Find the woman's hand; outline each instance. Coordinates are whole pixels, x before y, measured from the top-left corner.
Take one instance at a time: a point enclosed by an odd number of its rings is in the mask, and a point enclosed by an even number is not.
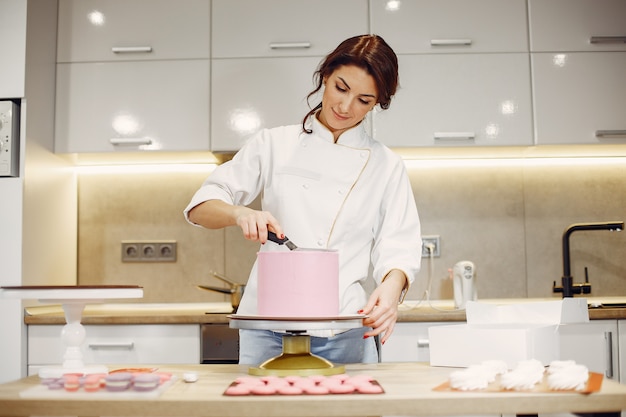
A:
[[[402,271],[393,269],[389,272],[382,282],[373,292],[364,308],[358,312],[368,316],[363,321],[364,326],[372,327],[372,330],[365,333],[364,337],[382,335],[380,340],[383,345],[393,332],[397,320],[398,304],[400,296],[408,281],[405,275]]]
[[[284,237],[282,228],[279,223],[270,212],[252,209],[244,206],[238,206],[230,204],[220,200],[210,200],[202,203],[193,208],[189,213],[189,219],[194,223],[210,229],[219,229],[230,226],[237,226],[241,228],[244,236],[247,240],[258,241],[263,244],[267,241],[267,234],[268,230],[273,231],[278,236],[282,238]]]
[[[266,211],[253,210],[247,207],[239,206],[234,206],[235,223],[242,229],[243,234],[246,239],[254,241],[258,241],[263,244],[267,242],[268,230],[274,231],[273,232],[282,239],[284,237],[282,228],[278,222],[270,212]]]

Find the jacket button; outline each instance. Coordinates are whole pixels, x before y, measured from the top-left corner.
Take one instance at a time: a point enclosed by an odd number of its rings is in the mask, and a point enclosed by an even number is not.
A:
[[[324,245],[324,244],[323,240],[318,240],[317,245],[320,246],[320,247]]]
[[[305,189],[309,189],[309,184],[306,184],[306,183],[301,186]]]

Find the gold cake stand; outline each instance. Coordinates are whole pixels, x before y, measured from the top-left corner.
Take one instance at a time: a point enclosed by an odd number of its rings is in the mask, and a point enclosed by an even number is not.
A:
[[[261,330],[274,330],[279,329],[286,332],[282,337],[283,345],[281,354],[269,359],[258,366],[249,368],[249,374],[262,376],[267,375],[283,376],[298,375],[302,376],[317,375],[332,375],[345,373],[345,366],[335,364],[311,352],[311,345],[310,336],[305,332],[313,330],[347,330],[362,327],[362,321],[365,315],[350,315],[330,317],[296,317],[292,318],[234,314],[228,316],[231,328]]]

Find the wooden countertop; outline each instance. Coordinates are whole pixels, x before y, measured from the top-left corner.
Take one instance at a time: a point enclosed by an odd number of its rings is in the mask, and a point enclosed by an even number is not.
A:
[[[64,415],[93,416],[204,416],[208,417],[239,416],[360,416],[403,415],[410,416],[492,414],[527,414],[569,412],[589,413],[594,412],[611,412],[626,409],[626,386],[611,380],[604,380],[600,391],[589,395],[573,393],[468,392],[434,391],[433,388],[445,382],[453,368],[437,368],[418,363],[395,363],[397,364],[346,365],[346,372],[350,375],[366,374],[375,378],[385,390],[384,394],[311,395],[285,396],[224,396],[223,391],[239,376],[247,374],[247,367],[239,365],[183,365],[157,366],[159,370],[171,372],[178,378],[156,398],[142,397],[111,399],[111,395],[105,396],[83,396],[71,398],[71,393],[60,393],[61,398],[20,398],[20,392],[39,384],[39,378],[34,376],[0,385],[0,416]],[[185,383],[182,379],[183,372],[197,372],[199,379],[194,383]]]
[[[136,303],[96,304],[86,306],[82,318],[82,324],[184,324],[227,323],[231,308],[230,302],[220,303],[170,303],[158,304]],[[437,300],[429,302],[407,301],[399,307],[398,322],[464,322],[466,319],[464,310],[455,310],[451,300]],[[60,305],[40,305],[26,308],[24,320],[26,324],[65,324],[65,319]],[[589,316],[591,320],[610,319],[626,319],[626,308],[609,308],[603,307],[589,309]],[[545,301],[551,299],[494,299],[478,301],[500,304],[539,301]],[[626,297],[589,297],[588,302],[597,302],[626,303]]]

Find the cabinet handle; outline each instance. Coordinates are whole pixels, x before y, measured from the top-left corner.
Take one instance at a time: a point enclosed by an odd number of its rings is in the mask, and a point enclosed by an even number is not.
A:
[[[608,331],[604,333],[606,344],[606,356],[607,360],[605,374],[607,378],[613,378],[613,360],[612,337],[612,331]]]
[[[150,46],[131,46],[127,47],[112,47],[111,49],[113,53],[151,53],[152,51],[152,47]]]
[[[89,349],[95,350],[99,350],[101,349],[105,350],[109,349],[113,350],[114,349],[122,349],[131,350],[135,347],[133,342],[120,342],[118,343],[112,342],[110,343],[89,343],[88,345]]]
[[[626,36],[591,36],[589,42],[592,44],[617,44],[626,43]]]
[[[417,343],[417,347],[420,348],[429,348],[430,344],[430,343],[429,339],[418,339]]]
[[[269,44],[269,45],[271,49],[307,49],[311,47],[311,43],[309,42],[273,42]]]
[[[596,137],[610,137],[608,138],[617,137],[626,137],[626,130],[598,130],[594,133]]]
[[[110,143],[115,146],[131,146],[148,145],[152,145],[152,140],[148,138],[111,138]]]
[[[468,46],[472,44],[472,40],[470,39],[431,39],[430,43],[432,47],[433,46]]]
[[[436,132],[433,134],[435,141],[449,141],[460,140],[469,141],[475,139],[475,132]]]

